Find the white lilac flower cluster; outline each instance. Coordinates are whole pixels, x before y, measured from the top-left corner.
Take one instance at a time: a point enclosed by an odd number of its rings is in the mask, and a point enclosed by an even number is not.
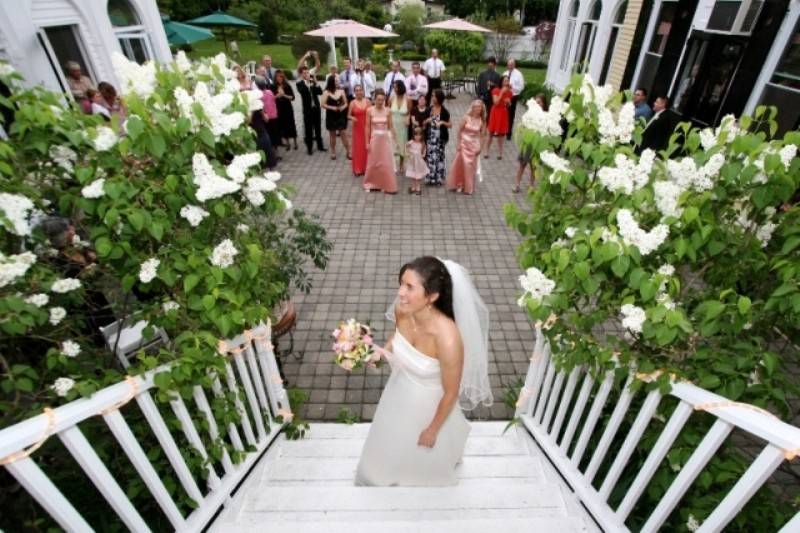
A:
[[[735,116],[731,114],[724,116],[719,126],[715,129],[707,128],[700,131],[700,141],[704,150],[708,151],[720,144],[730,144],[740,131],[737,124]]]
[[[197,227],[202,221],[205,217],[209,216],[209,212],[205,210],[198,206],[188,205],[182,207],[180,211],[180,216],[188,221],[192,227]]]
[[[14,73],[16,72],[16,70],[13,66],[8,63],[4,62],[0,62],[0,76],[5,76],[3,77],[9,76]]]
[[[540,154],[540,157],[542,163],[553,170],[553,173],[549,176],[550,183],[554,184],[559,181],[557,174],[560,172],[571,173],[571,170],[569,166],[568,161],[562,158],[552,151],[545,151]]]
[[[658,181],[653,184],[655,202],[658,210],[664,217],[680,217],[683,211],[679,206],[680,195],[685,191],[678,185],[671,181]]]
[[[57,396],[61,397],[65,397],[68,393],[74,386],[76,382],[72,379],[67,377],[60,377],[59,379],[58,377],[50,388],[54,391]]]
[[[761,248],[766,248],[777,225],[771,220],[777,211],[772,206],[765,208],[764,213],[766,217],[766,221],[761,225],[749,218],[750,210],[749,198],[742,198],[736,200],[733,205],[737,213],[734,223],[746,232],[753,232],[761,244]]]
[[[667,263],[660,266],[657,273],[663,277],[660,282],[656,297],[656,302],[668,309],[674,309],[676,306],[669,294],[666,292],[668,279],[667,279],[675,274],[675,267],[672,265]]]
[[[551,136],[561,136],[563,131],[561,124],[562,114],[563,110],[566,106],[563,101],[559,96],[554,96],[547,111],[545,111],[532,97],[527,103],[527,110],[522,118],[522,123],[525,128],[532,130],[540,135]]]
[[[236,227],[236,231],[241,233],[245,233],[249,231],[250,229],[251,228],[247,225],[242,223],[238,223]]]
[[[641,308],[632,304],[623,304],[620,310],[622,317],[622,325],[624,327],[632,332],[639,334],[642,332],[642,326],[646,319],[646,315],[644,309]]]
[[[601,144],[609,145],[622,144],[629,144],[632,139],[632,135],[635,128],[635,109],[632,102],[628,102],[623,105],[615,118],[611,110],[606,107],[599,107],[598,117],[600,140]]]
[[[73,278],[64,278],[56,281],[52,283],[51,287],[51,291],[57,293],[67,293],[77,289],[81,287],[81,283],[80,280]]]
[[[768,179],[765,168],[765,158],[769,155],[778,155],[785,169],[788,170],[792,161],[797,156],[797,146],[793,144],[787,144],[777,150],[771,146],[762,151],[753,163],[758,170],[752,181],[757,184],[763,184],[767,183]]]
[[[282,193],[278,191],[277,195],[278,199],[283,203],[285,210],[291,210],[293,206],[292,202]]]
[[[148,61],[143,64],[139,64],[129,60],[119,52],[114,52],[112,55],[112,63],[116,74],[120,82],[120,92],[124,95],[135,94],[143,99],[147,99],[156,89],[158,85],[156,77],[156,67],[154,61]]]
[[[596,85],[590,75],[585,74],[583,78],[580,92],[583,97],[585,104],[592,102],[599,108],[604,108],[611,97],[615,89],[609,84],[601,86]]]
[[[105,126],[101,126],[96,129],[96,135],[92,140],[92,144],[97,151],[106,151],[112,148],[117,143],[118,137],[114,130]]]
[[[104,194],[104,187],[105,179],[101,178],[94,181],[90,184],[82,188],[81,193],[82,196],[89,199],[94,199],[102,197]]]
[[[233,243],[230,239],[225,239],[215,247],[210,257],[210,261],[212,265],[224,268],[230,267],[234,263],[234,259],[238,252]]]
[[[34,207],[33,202],[25,196],[2,192],[0,195],[0,208],[7,222],[0,220],[0,224],[4,224],[9,231],[19,236],[26,236],[30,235],[32,229],[29,220],[30,213]]]
[[[170,300],[171,301],[164,302],[162,305],[163,312],[166,314],[170,313],[170,312],[178,310],[180,306],[177,302]]]
[[[49,309],[49,323],[54,326],[57,326],[66,316],[66,310],[62,307],[54,307]]]
[[[218,175],[205,155],[201,153],[195,153],[193,157],[193,165],[194,183],[198,188],[196,196],[201,203],[211,199],[215,199],[240,190],[240,185],[233,181]]]
[[[530,296],[534,300],[540,300],[551,293],[555,287],[555,282],[546,277],[540,270],[534,267],[529,267],[524,275],[520,275],[519,280],[522,287],[525,292],[518,300],[517,304],[521,307],[525,305],[526,296]]]
[[[49,295],[42,293],[37,293],[39,294],[34,294],[24,299],[25,303],[36,306],[40,308],[46,305],[49,301]]]
[[[264,204],[265,200],[264,192],[269,192],[274,190],[278,187],[276,183],[280,178],[280,174],[276,172],[268,172],[262,177],[252,177],[247,180],[247,184],[244,190],[245,195],[252,205],[259,207]],[[283,200],[283,195],[277,195]]]
[[[686,525],[687,530],[691,532],[697,531],[699,529],[701,525],[699,521],[692,515],[690,514],[687,520]]]
[[[192,62],[188,58],[183,50],[180,50],[175,56],[175,64],[177,68],[180,72],[185,74],[189,73],[192,69]]]
[[[193,130],[197,131],[204,125],[202,119],[194,112],[194,104],[199,104],[214,136],[218,139],[223,136],[228,136],[245,122],[245,115],[237,110],[226,114],[227,109],[233,102],[235,95],[229,92],[222,92],[215,95],[211,94],[206,83],[198,82],[194,89],[194,94],[190,95],[187,90],[182,87],[177,87],[173,92],[182,116],[190,120]]]
[[[230,164],[226,168],[227,175],[235,182],[240,184],[245,181],[248,169],[261,163],[261,155],[258,151],[234,156]]]
[[[149,283],[156,278],[157,274],[157,270],[160,264],[160,260],[157,258],[151,258],[146,260],[140,265],[139,278],[142,283]]]
[[[611,192],[620,192],[629,195],[647,185],[656,155],[653,150],[647,149],[642,152],[638,163],[625,155],[620,153],[615,155],[614,164],[616,165],[612,167],[602,167],[597,173],[599,181]]]
[[[616,218],[620,233],[626,245],[635,246],[643,256],[648,255],[657,249],[666,239],[669,233],[669,227],[663,224],[658,225],[648,232],[639,227],[630,210],[626,209],[620,209],[617,213]]]
[[[30,268],[36,261],[36,255],[30,252],[22,252],[24,253],[7,256],[0,253],[0,288],[4,287],[15,282],[19,278],[25,275]]]
[[[48,153],[53,162],[68,172],[72,172],[74,168],[74,164],[77,160],[77,153],[70,148],[64,145],[52,145],[50,148]]]
[[[81,353],[81,349],[80,345],[76,342],[71,340],[65,340],[61,345],[61,353],[66,356],[72,358],[76,357]]]
[[[690,157],[685,157],[679,160],[671,159],[667,160],[667,169],[670,179],[683,189],[692,189],[699,192],[706,191],[712,189],[714,185],[714,180],[718,175],[725,162],[725,157],[719,153],[711,156],[707,162],[702,166],[698,167],[694,159]]]

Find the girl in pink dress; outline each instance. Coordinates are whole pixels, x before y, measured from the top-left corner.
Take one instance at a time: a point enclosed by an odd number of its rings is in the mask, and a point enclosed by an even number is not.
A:
[[[407,143],[406,150],[406,177],[413,179],[412,184],[408,189],[409,194],[414,194],[421,195],[421,180],[429,173],[429,169],[425,161],[426,149],[423,130],[419,127],[414,127],[412,140]]]
[[[472,103],[469,113],[462,121],[459,127],[456,157],[447,179],[446,185],[448,189],[470,195],[474,192],[475,178],[478,172],[479,158],[483,140],[486,130],[485,106],[481,100],[476,99]]]
[[[394,142],[392,126],[392,117],[385,105],[385,92],[381,89],[376,89],[374,96],[375,104],[367,113],[366,135],[368,140],[367,149],[368,154],[366,172],[364,177],[363,186],[366,191],[380,190],[389,194],[395,194],[397,190],[395,163],[393,146]]]

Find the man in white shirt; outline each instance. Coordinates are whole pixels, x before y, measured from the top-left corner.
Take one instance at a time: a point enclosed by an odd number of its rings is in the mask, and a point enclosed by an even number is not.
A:
[[[509,131],[507,135],[507,140],[510,140],[513,132],[513,126],[518,98],[523,89],[525,84],[523,75],[516,67],[515,59],[509,59],[507,65],[507,69],[503,74],[503,76],[508,76],[512,93],[512,99],[508,110],[509,116]]]
[[[425,76],[421,74],[420,64],[417,62],[412,63],[412,73],[405,78],[406,91],[408,95],[415,107],[420,96],[427,96],[428,92],[428,82]]]
[[[393,85],[395,81],[405,81],[405,77],[400,70],[400,62],[396,60],[392,63],[391,69],[386,75],[383,84],[384,91],[386,94],[386,98],[387,102],[391,94],[393,89]]]
[[[375,73],[372,69],[372,65],[370,61],[367,60],[365,63],[363,75],[363,86],[366,98],[371,100],[376,87],[376,77]]]
[[[431,57],[426,60],[423,65],[423,70],[428,79],[428,91],[426,95],[427,100],[430,101],[430,94],[436,89],[441,88],[441,75],[446,69],[444,63],[438,56],[438,49],[431,49]]]
[[[339,75],[339,82],[347,97],[349,102],[354,98],[352,86],[352,82],[355,77],[356,73],[352,65],[352,60],[347,56],[344,60],[344,69]]]

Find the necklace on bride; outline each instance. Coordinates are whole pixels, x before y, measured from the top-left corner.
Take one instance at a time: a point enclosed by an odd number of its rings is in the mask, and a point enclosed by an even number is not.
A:
[[[416,333],[418,332],[417,322],[416,319],[412,313],[410,316],[412,322],[412,326],[415,334]],[[430,316],[431,311],[430,310],[430,304],[426,305],[426,309],[428,309],[428,313]]]

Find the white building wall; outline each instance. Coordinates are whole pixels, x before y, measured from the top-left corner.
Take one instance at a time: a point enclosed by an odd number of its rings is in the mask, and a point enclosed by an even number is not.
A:
[[[25,78],[30,85],[39,84],[55,91],[60,91],[59,82],[50,65],[48,58],[36,35],[41,28],[49,26],[76,25],[83,43],[95,82],[106,81],[118,86],[111,62],[112,51],[122,52],[107,13],[107,0],[16,0],[0,2],[0,34],[3,38],[2,46],[5,57]],[[171,60],[171,54],[155,0],[127,0],[136,12],[148,36],[156,60],[163,62]]]

